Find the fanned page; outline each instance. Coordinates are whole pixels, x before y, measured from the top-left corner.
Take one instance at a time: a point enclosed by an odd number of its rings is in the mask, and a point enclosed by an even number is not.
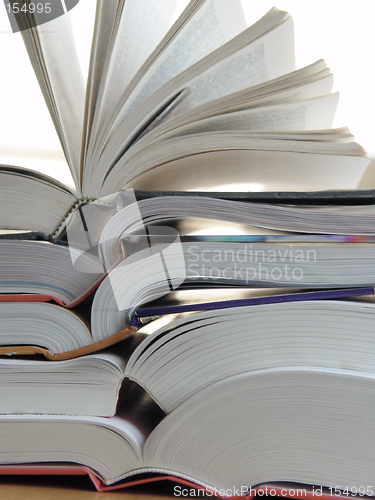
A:
[[[233,1],[230,10],[226,8],[225,1],[221,0],[212,1],[204,0],[200,4],[194,16],[182,28],[174,38],[174,42],[163,47],[157,59],[153,61],[148,72],[144,75],[131,92],[124,106],[120,109],[114,125],[123,121],[135,109],[159,88],[174,77],[233,38],[246,28],[245,20],[238,0]]]
[[[175,1],[138,0],[98,0],[85,111],[82,86],[68,16],[64,15],[50,23],[23,31],[26,45],[60,137],[78,189],[78,198],[87,201],[130,187],[138,189],[220,189],[222,184],[228,184],[228,169],[232,173],[231,185],[252,191],[302,191],[356,188],[369,162],[364,151],[355,144],[347,145],[341,138],[323,139],[332,143],[332,148],[307,137],[304,145],[299,137],[252,136],[250,132],[272,132],[327,129],[331,126],[339,95],[331,93],[332,77],[323,60],[295,72],[293,22],[288,13],[273,8],[254,25],[246,29],[240,0],[232,1],[230,10],[225,0],[192,0],[160,42],[172,16]],[[35,14],[22,18],[31,27],[38,21]]]
[[[81,161],[84,165],[86,152],[86,146],[89,140],[91,132],[92,122],[96,104],[102,72],[107,58],[107,53],[109,44],[115,21],[119,0],[98,0],[96,7],[96,15],[91,50],[89,71],[86,92],[86,102],[82,143],[82,154]]]
[[[104,43],[108,46],[105,56],[105,60],[100,62],[95,75],[90,76],[98,90],[95,96],[95,106],[92,101],[88,109],[94,109],[94,116],[91,126],[90,135],[96,136],[135,74],[160,41],[170,25],[176,5],[175,0],[127,0],[121,0],[118,4],[111,35]],[[103,8],[103,1],[99,1],[97,8],[97,23],[99,27],[98,35],[94,36],[93,44],[94,50],[92,60],[97,66],[97,58],[94,54],[98,52],[96,48],[102,45],[102,39],[108,37],[105,23],[110,24],[105,18],[110,16],[107,11],[107,0]],[[100,35],[100,41],[96,42],[95,37]],[[113,1],[108,4],[113,9]]]
[[[76,50],[69,14],[64,15],[45,24],[37,26],[39,13],[35,12],[27,21],[30,28],[21,32],[32,64],[58,134],[79,195],[80,191],[80,157],[85,95],[85,88]]]
[[[189,87],[193,97],[189,102],[189,106],[193,107],[234,92],[279,76],[294,70],[293,22],[287,14],[274,9],[260,21],[190,67],[165,84],[143,102],[121,123],[111,133],[96,168],[98,172],[108,171],[100,192],[104,195],[114,191],[114,186],[123,186],[133,178],[127,167],[123,156],[133,141],[177,94]],[[277,60],[278,64],[272,65],[272,60]],[[98,173],[96,177],[104,175]]]
[[[282,104],[250,108],[245,110],[226,113],[197,121],[176,129],[171,130],[170,134],[163,134],[161,140],[194,134],[203,134],[207,132],[222,131],[270,131],[275,132],[279,131],[320,130],[329,129],[332,125],[338,102],[338,93],[317,98]]]
[[[210,132],[216,130],[264,130],[263,137],[272,137],[272,132],[283,129],[291,131],[306,130],[305,139],[319,140],[319,135],[315,138],[310,128],[327,129],[332,126],[332,122],[337,103],[337,93],[331,97],[333,77],[322,59],[321,60],[307,67],[268,81],[267,85],[259,84],[191,108],[191,101],[195,99],[189,89],[184,90],[174,101],[143,134],[122,157],[116,166],[116,171],[126,164],[129,171],[128,162],[152,143],[183,135]],[[338,133],[333,133],[321,139],[325,141],[330,140],[335,141],[339,139]],[[323,108],[322,104],[327,104],[327,109],[316,112],[314,107]],[[348,134],[347,140],[355,140]]]
[[[352,189],[357,187],[370,161],[367,157],[343,156],[287,151],[248,149],[227,149],[223,142],[222,147],[212,149],[208,151],[202,142],[202,150],[191,156],[176,158],[169,162],[152,169],[138,178],[132,180],[131,185],[134,189],[145,189],[151,185],[157,190],[177,190],[181,184],[181,175],[184,174],[184,187],[188,190],[219,190],[223,184],[229,189],[241,186],[241,189],[249,191],[301,191],[312,191]],[[228,183],[228,172],[232,173]],[[206,168],[202,172],[202,163]],[[226,137],[227,146],[230,138]]]
[[[222,0],[192,0],[182,15],[166,35],[159,45],[139,70],[121,97],[105,124],[101,128],[97,137],[89,145],[84,180],[84,192],[97,192],[100,187],[101,182],[99,178],[104,176],[103,172],[97,171],[96,164],[110,133],[111,129],[116,129],[126,119],[149,97],[167,82],[244,30],[246,26],[239,0],[232,2],[230,11],[231,21],[226,24],[225,15],[229,13]],[[132,138],[120,131],[124,141],[130,142]],[[163,103],[158,103],[160,108]],[[96,186],[91,185],[96,181]]]

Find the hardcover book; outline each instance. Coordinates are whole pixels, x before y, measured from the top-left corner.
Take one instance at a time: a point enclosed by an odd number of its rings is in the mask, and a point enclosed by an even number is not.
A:
[[[49,177],[19,167],[3,165],[0,169],[1,228],[12,230],[32,230],[60,236],[69,215],[84,203],[119,191],[126,187],[151,190],[201,190],[239,183],[250,191],[314,191],[356,189],[369,163],[364,150],[357,144],[347,128],[330,129],[339,97],[337,93],[331,93],[333,77],[323,60],[295,71],[293,21],[287,13],[274,8],[252,26],[246,28],[240,0],[233,0],[229,9],[227,3],[219,0],[191,0],[179,18],[169,28],[175,5],[172,0],[99,0],[97,5],[89,74],[86,89],[82,80],[68,15],[43,24],[45,13],[39,9],[21,8],[12,0],[8,4],[20,28],[34,70],[57,132],[75,183],[74,191]]]

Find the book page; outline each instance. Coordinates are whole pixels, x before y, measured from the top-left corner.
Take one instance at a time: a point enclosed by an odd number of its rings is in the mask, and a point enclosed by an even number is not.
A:
[[[165,132],[203,118],[207,118],[219,114],[242,110],[260,106],[280,104],[305,100],[328,95],[332,92],[333,82],[333,76],[321,59],[312,65],[268,81],[266,86],[262,83],[248,87],[221,97],[217,100],[211,101],[200,106],[196,106],[194,95],[189,87],[183,90],[178,96],[149,127],[143,134],[153,138]]]
[[[194,96],[197,105],[218,98],[222,96],[280,76],[295,70],[294,52],[294,32],[293,21],[291,17],[287,21],[262,37],[218,64],[192,81],[189,85],[190,89]]]
[[[236,39],[231,41],[224,47],[200,61],[165,85],[145,102],[126,120],[113,132],[108,141],[99,162],[99,168],[108,169],[109,164],[113,166],[106,179],[104,185],[111,182],[112,177],[118,179],[118,186],[124,186],[123,180],[127,174],[124,167],[126,159],[121,157],[124,151],[136,137],[141,129],[157,115],[157,106],[160,110],[161,104],[170,101],[174,95],[189,87],[197,105],[264,81],[294,70],[294,40],[292,20],[284,13],[276,9],[266,15],[264,22],[245,31]],[[276,69],[270,73],[268,69],[275,57],[278,61]],[[263,35],[265,29],[271,30],[268,34]]]
[[[176,5],[175,0],[165,0],[161,2],[157,0],[126,0],[119,20],[118,27],[112,35],[106,61],[103,67],[104,76],[100,84],[100,91],[96,105],[97,119],[96,128],[100,126],[114,109],[117,102],[136,73],[166,32],[170,24]]]
[[[341,156],[317,154],[305,154],[283,151],[230,150],[222,151],[212,151],[172,161],[167,164],[159,166],[132,180],[131,185],[133,189],[148,189],[151,185],[153,190],[177,190],[183,185],[185,190],[207,191],[205,190],[219,191],[224,185],[226,191],[231,191],[231,185],[240,185],[243,191],[311,191],[347,189],[356,189],[371,159],[363,157]]]
[[[87,416],[38,414],[34,415],[0,415],[0,431],[3,445],[1,459],[1,464],[14,464],[40,462],[72,462],[84,465],[92,469],[101,478],[110,480],[142,465],[141,449],[148,434],[148,428],[143,429],[132,415],[128,416],[124,410],[113,418]]]
[[[202,134],[206,132],[235,130],[274,131],[320,130],[332,128],[333,120],[338,103],[338,93],[330,95],[308,100],[270,106],[263,106],[252,108],[246,110],[227,113],[200,120],[179,128],[161,136],[158,140],[165,140],[174,137],[192,134]]]
[[[116,106],[116,110],[100,130],[95,142],[88,150],[88,160],[83,181],[83,189],[85,193],[98,193],[101,183],[97,169],[98,158],[103,150],[104,144],[108,144],[108,135],[111,130],[118,129],[120,124],[124,125],[125,119],[159,88],[192,65],[218,48],[246,28],[241,6],[239,0],[233,1],[231,5],[231,16],[234,20],[225,28],[222,24],[225,13],[218,15],[224,7],[224,3],[220,0],[193,0],[189,6],[184,21],[177,26],[172,27],[163,40],[139,71],[132,81]],[[119,130],[122,144],[129,135]],[[109,164],[108,159],[102,158],[107,170]],[[94,164],[95,171],[89,167]],[[232,31],[235,25],[237,30]],[[134,125],[129,125],[132,130]]]
[[[116,123],[123,121],[137,107],[165,83],[231,39],[246,28],[241,6],[239,0],[232,0],[231,9],[227,9],[223,0],[211,0],[205,2],[196,13],[186,24],[174,39],[162,52],[158,58],[143,78],[119,114]]]
[[[16,230],[14,229],[39,231],[45,234],[50,234],[54,233],[68,212],[76,201],[75,195],[60,183],[42,174],[17,167],[0,165],[0,207],[2,211],[2,229]]]
[[[373,417],[372,409],[375,402],[374,377],[368,374],[351,372],[347,370],[319,369],[300,367],[249,372],[223,380],[199,392],[166,417],[150,436],[144,448],[145,465],[173,470],[206,484],[221,488],[235,499],[235,485],[239,490],[242,485],[256,485],[270,478],[283,478],[297,482],[319,485],[340,485],[348,490],[358,491],[358,485],[373,485],[374,442]]]
[[[79,190],[79,171],[81,140],[84,110],[84,96],[85,92],[83,79],[74,42],[74,37],[68,13],[47,23],[22,32],[23,39],[39,83],[56,128],[76,186]]]
[[[283,297],[279,296],[273,304],[251,305],[241,308],[231,307],[196,313],[186,318],[180,318],[153,333],[134,353],[125,373],[148,390],[167,414],[204,387],[224,378],[241,373],[247,369],[256,370],[286,366],[300,366],[340,368],[351,358],[351,369],[375,374],[373,359],[375,354],[374,345],[371,341],[372,324],[375,318],[374,304],[333,300],[309,300],[305,302],[293,302],[275,303]],[[215,252],[223,257],[227,264],[234,265],[228,247],[217,245]],[[326,328],[327,315],[333,324],[345,316],[345,322],[340,329]],[[241,259],[249,247],[240,245],[235,258]],[[270,252],[285,251],[289,246],[282,247],[275,244],[270,247]],[[249,260],[237,262],[238,266],[254,265],[249,255]],[[228,335],[235,331],[236,341],[228,344]],[[193,245],[194,260],[200,250]],[[249,336],[249,317],[253,328],[253,334]],[[198,358],[206,359],[207,363],[197,363]],[[307,247],[301,247],[297,251],[308,252]],[[305,321],[304,328],[295,327]],[[167,382],[173,380],[173,385]]]
[[[87,83],[86,94],[86,105],[83,144],[83,163],[86,151],[86,146],[90,136],[91,130],[91,126],[96,103],[99,90],[99,86],[105,63],[109,43],[115,20],[119,0],[97,0],[95,23],[91,49],[90,64]],[[122,3],[124,0],[120,0]]]
[[[303,78],[301,73],[306,73],[309,68],[305,68],[267,83],[267,93],[262,92],[263,84],[239,91],[196,107],[194,96],[188,87],[178,95],[178,96],[158,117],[145,131],[135,144],[125,154],[121,160],[128,159],[148,144],[163,135],[163,139],[169,137],[180,134],[182,127],[194,127],[200,124],[201,120],[212,119],[220,115],[232,116],[231,113],[253,109],[259,107],[280,104],[294,103],[323,96],[327,96],[331,93],[333,84],[333,76],[329,74],[329,69],[319,71],[307,78]],[[291,77],[295,76],[301,76],[300,82],[289,83]],[[270,90],[273,85],[277,85],[279,90]],[[312,66],[318,69],[319,61]],[[285,84],[278,82],[285,79]]]

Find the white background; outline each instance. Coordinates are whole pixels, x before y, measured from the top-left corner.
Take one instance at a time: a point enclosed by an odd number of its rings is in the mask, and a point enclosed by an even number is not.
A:
[[[273,6],[287,11],[293,16],[295,27],[296,59],[297,69],[324,57],[335,76],[335,90],[340,90],[341,99],[334,126],[347,125],[371,156],[375,156],[375,39],[374,35],[375,13],[375,0],[340,1],[336,0],[243,0],[243,6],[248,24],[255,22]],[[44,171],[66,182],[70,182],[70,176],[64,161],[56,134],[24,48],[21,34],[12,34],[3,1],[0,2],[0,163],[15,164]],[[90,40],[94,17],[95,0],[80,0],[78,6],[73,9],[71,14],[76,34],[76,40],[82,63],[83,73],[87,73],[90,45]],[[179,0],[181,9],[187,0]]]

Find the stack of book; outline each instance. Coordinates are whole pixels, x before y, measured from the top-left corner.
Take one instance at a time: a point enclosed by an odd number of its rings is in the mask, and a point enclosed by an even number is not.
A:
[[[220,496],[251,495],[256,485],[284,481],[372,496],[375,435],[372,416],[375,405],[374,281],[375,275],[374,192],[356,190],[370,160],[347,128],[331,129],[339,96],[331,91],[333,78],[323,59],[296,72],[294,64],[293,20],[275,7],[252,27],[246,28],[239,0],[193,0],[169,29],[175,3],[168,0],[98,0],[89,75],[84,95],[67,15],[44,23],[43,13],[10,2],[74,179],[75,191],[44,175],[14,166],[0,165],[0,355],[0,473],[89,473],[98,489],[111,489],[166,477]],[[208,192],[239,182],[246,192]],[[219,222],[232,232],[219,236]]]

